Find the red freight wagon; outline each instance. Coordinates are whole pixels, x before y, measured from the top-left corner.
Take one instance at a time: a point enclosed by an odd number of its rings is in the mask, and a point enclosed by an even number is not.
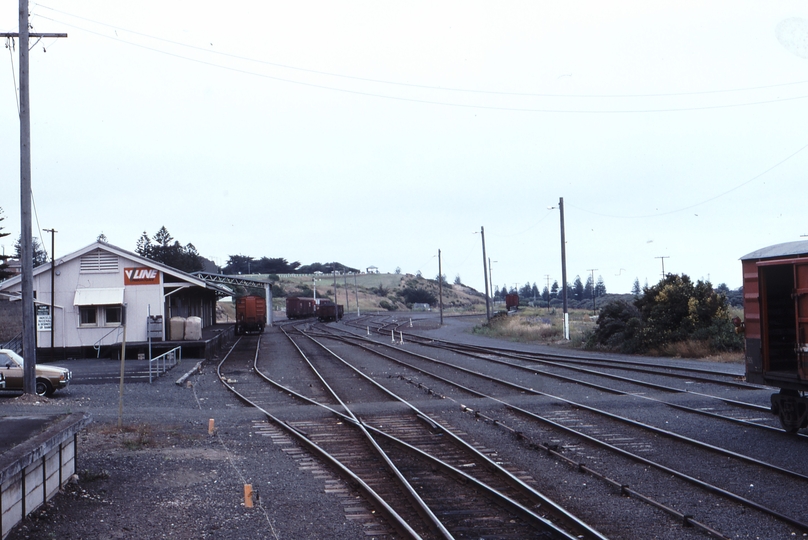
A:
[[[286,300],[286,313],[287,319],[298,319],[302,318],[315,317],[318,301],[313,298],[287,297]]]
[[[785,431],[794,432],[808,426],[808,311],[808,240],[780,244],[761,249],[742,257],[744,305],[744,322],[736,322],[745,333],[746,352],[745,356],[746,376],[749,382],[779,387],[780,392],[771,396],[771,412],[779,417]]]
[[[519,298],[518,294],[512,293],[506,295],[506,308],[509,312],[511,309],[518,310],[519,302]]]
[[[249,332],[263,332],[266,321],[267,311],[266,301],[263,297],[257,296],[243,296],[236,299],[236,321],[235,334],[240,335]]]

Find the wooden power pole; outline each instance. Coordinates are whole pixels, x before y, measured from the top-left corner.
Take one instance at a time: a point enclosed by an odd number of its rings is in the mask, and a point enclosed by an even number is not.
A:
[[[33,256],[32,233],[31,200],[32,193],[31,184],[30,119],[29,90],[29,38],[58,38],[67,37],[67,33],[37,33],[29,32],[29,19],[28,0],[19,0],[19,33],[0,33],[0,37],[19,38],[19,70],[20,86],[19,90],[20,146],[21,250],[21,294],[23,318],[23,354],[25,359],[23,389],[25,394],[35,394],[36,343],[33,289]]]

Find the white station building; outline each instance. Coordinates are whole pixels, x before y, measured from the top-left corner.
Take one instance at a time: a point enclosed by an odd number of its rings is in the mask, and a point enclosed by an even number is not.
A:
[[[200,317],[202,329],[216,323],[216,302],[220,297],[229,295],[231,291],[223,286],[180,271],[103,242],[96,242],[56,260],[55,267],[48,262],[33,269],[33,285],[37,323],[37,348],[42,349],[50,348],[52,342],[55,349],[79,350],[84,352],[121,343],[123,339],[123,317],[126,316],[126,339],[127,343],[178,339],[169,335],[171,317]],[[16,276],[0,283],[0,294],[13,300],[21,295],[21,276]]]

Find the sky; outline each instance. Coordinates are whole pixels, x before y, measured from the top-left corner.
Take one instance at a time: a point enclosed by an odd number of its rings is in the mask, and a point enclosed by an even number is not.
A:
[[[563,197],[568,281],[601,276],[609,293],[628,293],[634,283],[655,285],[664,270],[738,288],[742,278],[739,258],[755,249],[808,236],[804,198],[808,157],[808,3],[801,1],[520,2],[256,1],[229,2],[50,0],[30,4],[33,32],[68,32],[68,39],[45,38],[30,49],[33,234],[50,247],[48,228],[56,228],[56,257],[90,245],[102,232],[111,244],[133,251],[142,232],[152,235],[163,225],[180,244],[193,243],[200,253],[223,266],[230,255],[281,257],[304,264],[338,261],[348,266],[437,276],[439,249],[444,274],[482,291],[484,287],[481,228],[495,286],[561,283],[560,201]],[[15,45],[0,60],[0,203],[6,255],[20,233],[18,61]],[[17,32],[17,2],[0,3],[0,32]]]

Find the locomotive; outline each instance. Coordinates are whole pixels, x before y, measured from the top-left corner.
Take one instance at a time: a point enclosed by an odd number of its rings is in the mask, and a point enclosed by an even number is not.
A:
[[[744,304],[744,322],[736,321],[737,330],[744,332],[746,349],[745,358],[747,381],[779,388],[779,393],[771,395],[771,412],[779,417],[782,426],[788,432],[795,432],[808,426],[808,241],[796,241],[762,248],[742,257]]]

